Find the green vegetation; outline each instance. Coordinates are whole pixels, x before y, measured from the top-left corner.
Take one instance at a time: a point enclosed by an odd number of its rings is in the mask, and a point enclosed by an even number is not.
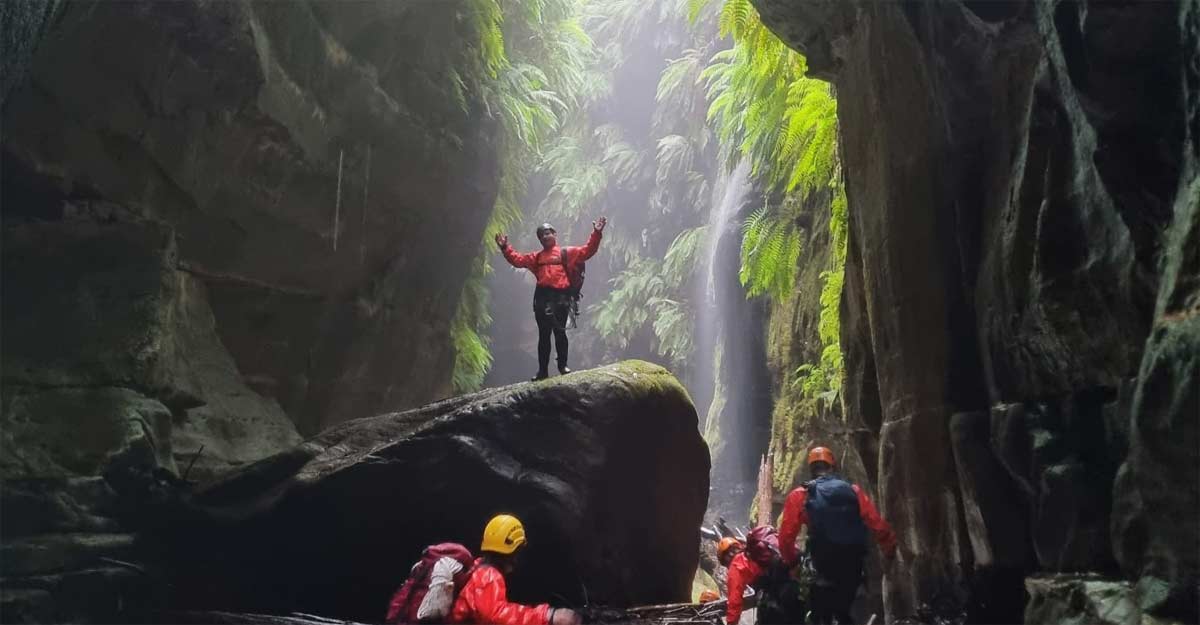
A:
[[[827,407],[834,405],[840,393],[844,368],[843,355],[840,346],[840,326],[839,307],[844,279],[844,271],[848,231],[847,226],[847,203],[844,189],[838,188],[831,205],[831,218],[829,223],[830,243],[830,268],[820,273],[823,284],[820,296],[820,312],[818,324],[818,334],[822,347],[820,358],[816,364],[802,364],[795,370],[792,384],[800,390],[803,398],[823,400]]]
[[[787,491],[803,458],[814,417],[839,413],[844,364],[840,344],[839,304],[843,285],[847,237],[847,207],[837,148],[836,102],[829,84],[805,77],[806,59],[786,46],[764,27],[749,0],[724,0],[718,11],[719,34],[733,39],[733,48],[717,53],[702,73],[711,103],[708,111],[725,163],[747,158],[754,178],[766,188],[764,205],[744,221],[739,277],[749,297],[766,296],[772,300],[771,337],[783,344],[773,345],[772,365],[791,373],[791,380],[778,391],[772,421],[772,452],[776,458],[773,479],[776,490]],[[812,326],[806,321],[812,297],[819,288],[819,309],[816,321],[817,349],[805,347],[806,341],[794,336]],[[698,16],[704,12],[708,0],[690,0],[691,15]],[[828,227],[827,237],[818,232],[805,232],[802,223]],[[806,242],[820,247],[806,252]]]
[[[555,142],[545,152],[538,170],[548,190],[537,201],[529,222],[545,220],[565,224],[564,233],[586,231],[592,218],[603,213],[613,218],[605,234],[604,272],[612,275],[608,285],[595,291],[602,299],[588,308],[580,320],[581,328],[593,330],[600,343],[594,347],[612,359],[653,354],[665,358],[677,373],[686,373],[693,350],[694,307],[691,302],[693,274],[707,234],[706,223],[711,201],[711,180],[717,168],[711,133],[705,121],[706,99],[699,77],[715,32],[690,29],[680,4],[675,0],[612,0],[582,3],[584,25],[597,42],[598,52],[591,75],[596,86],[569,116]],[[629,73],[648,62],[659,64],[654,90],[619,79],[618,72]]]
[[[837,149],[836,102],[828,83],[805,77],[806,59],[780,42],[762,23],[749,0],[725,0],[719,12],[720,35],[732,38],[734,47],[716,54],[700,76],[706,81],[711,102],[708,113],[727,163],[740,157],[748,158],[754,178],[765,183],[769,191],[766,203],[744,222],[739,277],[749,296],[766,295],[777,301],[785,301],[794,288],[804,236],[798,223],[802,211],[813,204],[812,198],[829,198],[831,245],[828,269],[822,273],[821,310],[819,329],[822,351],[816,362],[802,364],[794,371],[794,383],[806,398],[819,398],[831,405],[840,393],[843,363],[839,342],[838,308],[844,272],[847,214]],[[706,0],[690,0],[690,15],[702,15]]]
[[[575,0],[470,0],[466,3],[471,28],[478,38],[478,56],[463,69],[473,78],[467,83],[458,69],[451,73],[451,83],[460,88],[458,101],[465,104],[468,85],[476,83],[487,115],[498,119],[500,129],[498,157],[503,165],[496,204],[450,328],[455,358],[452,381],[456,392],[478,389],[492,361],[484,331],[491,322],[485,279],[490,267],[490,234],[507,228],[522,217],[521,202],[528,176],[537,163],[545,143],[584,94],[588,84],[586,73],[594,52],[592,43],[582,28]]]
[[[501,189],[487,233],[548,220],[558,225],[565,240],[588,230],[595,215],[610,215],[600,270],[588,269],[610,281],[588,291],[599,296],[580,319],[581,331],[606,358],[662,356],[681,375],[686,377],[694,351],[696,273],[711,234],[706,226],[720,172],[745,158],[766,201],[743,222],[740,277],[748,297],[763,296],[785,303],[794,292],[806,241],[812,237],[800,223],[828,223],[832,246],[820,278],[819,354],[793,370],[790,388],[815,403],[834,405],[841,388],[842,358],[838,342],[838,311],[845,254],[846,211],[837,151],[836,103],[829,84],[804,77],[806,62],[765,28],[748,0],[469,0],[470,24],[480,41],[475,57],[451,74],[464,95],[476,87],[487,111],[500,123]],[[451,328],[456,352],[454,386],[460,391],[478,388],[491,362],[485,330],[490,322],[486,289],[492,245],[484,240]],[[627,77],[640,72],[658,76],[652,90]],[[829,210],[828,219],[814,220],[804,211]]]

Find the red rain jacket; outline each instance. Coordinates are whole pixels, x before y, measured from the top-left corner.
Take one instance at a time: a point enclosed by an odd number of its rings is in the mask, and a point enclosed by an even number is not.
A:
[[[481,559],[477,559],[470,577],[457,596],[450,618],[450,623],[462,623],[508,625],[549,625],[549,605],[528,606],[509,602],[507,598],[506,584],[502,573],[494,567],[483,563]]]
[[[727,612],[726,617],[727,625],[737,625],[743,610],[744,592],[746,586],[755,584],[764,571],[763,567],[749,558],[743,551],[734,556],[728,568],[727,575]]]
[[[805,506],[807,491],[803,486],[794,490],[787,496],[780,529],[780,549],[783,560],[790,565],[794,565],[797,559],[795,542],[801,526],[808,522]],[[867,528],[871,530],[876,540],[887,555],[894,553],[896,546],[896,537],[891,527],[879,514],[873,503],[857,484],[851,485],[858,498],[860,516]]]
[[[594,230],[584,246],[568,246],[564,248],[556,245],[547,250],[528,253],[517,253],[509,244],[500,249],[506,260],[514,267],[529,269],[535,276],[537,286],[564,290],[570,288],[570,282],[565,269],[562,264],[562,249],[566,250],[568,263],[572,265],[589,259],[597,252],[602,235],[600,231]]]

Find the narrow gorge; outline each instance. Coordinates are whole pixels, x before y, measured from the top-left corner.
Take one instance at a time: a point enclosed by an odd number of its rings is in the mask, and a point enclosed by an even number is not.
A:
[[[426,545],[453,540],[475,550],[485,522],[502,511],[520,516],[530,539],[507,586],[513,600],[575,608],[585,622],[680,622],[643,607],[667,604],[714,625],[726,616],[697,608],[701,590],[727,593],[708,527],[781,523],[786,495],[809,479],[809,449],[833,448],[839,472],[866,492],[899,538],[894,559],[869,546],[852,614],[858,623],[1089,623],[1151,625],[1200,622],[1200,4],[1195,0],[438,0],[226,0],[10,0],[0,15],[0,623],[376,623]],[[567,331],[572,373],[537,381],[539,325],[529,304],[544,275],[508,265],[492,238],[504,232],[517,252],[536,250],[546,222],[563,246],[583,246],[601,216],[608,220]]]

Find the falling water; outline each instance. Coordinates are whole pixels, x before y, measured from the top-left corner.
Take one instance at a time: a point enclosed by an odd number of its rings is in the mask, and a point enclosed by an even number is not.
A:
[[[704,253],[704,269],[697,280],[694,300],[697,306],[695,331],[697,363],[696,382],[699,409],[714,417],[720,413],[722,401],[715,389],[718,384],[717,363],[721,332],[725,320],[718,296],[718,286],[722,273],[718,257],[719,244],[728,233],[730,223],[735,217],[749,188],[749,165],[744,159],[730,172],[723,175],[714,189]],[[705,431],[712,431],[713,425],[709,417],[705,417]],[[717,405],[713,405],[712,400],[717,400]]]
[[[697,369],[694,387],[701,392],[692,394],[698,399],[697,407],[704,415],[704,432],[712,447],[713,458],[710,499],[710,512],[736,523],[748,523],[747,513],[756,490],[759,460],[767,445],[769,437],[770,397],[763,328],[765,310],[761,301],[747,299],[738,279],[738,265],[741,241],[739,223],[753,190],[749,165],[743,160],[718,184],[714,194],[704,258],[706,265],[695,285],[698,306],[695,331]]]
[[[710,312],[718,313],[715,288],[716,280],[716,257],[719,242],[726,232],[730,219],[736,215],[749,188],[749,163],[743,158],[733,170],[723,177],[716,190],[720,195],[719,199],[714,193],[714,203],[709,218],[709,233],[706,254],[706,275],[702,310],[714,309]],[[720,314],[712,314],[706,324],[698,324],[700,332],[711,332],[715,336]]]

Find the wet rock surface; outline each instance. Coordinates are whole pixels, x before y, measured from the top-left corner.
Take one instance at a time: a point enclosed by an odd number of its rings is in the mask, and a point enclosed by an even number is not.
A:
[[[153,455],[143,460],[173,472],[194,462],[192,478],[209,477],[233,465],[249,462],[286,449],[302,440],[278,403],[251,390],[219,337],[204,282],[176,269],[179,259],[176,232],[156,222],[104,223],[82,220],[5,224],[3,239],[3,399],[0,403],[0,470],[6,478],[98,475],[117,454]]]
[[[523,518],[531,541],[519,571],[510,578],[510,593],[517,600],[614,607],[687,600],[697,563],[698,528],[707,502],[709,459],[688,394],[664,368],[631,361],[544,381],[488,390],[406,412],[352,420],[271,458],[254,463],[202,489],[159,464],[153,447],[106,456],[99,475],[9,477],[0,491],[0,525],[3,529],[0,613],[4,622],[157,622],[189,612],[201,622],[255,622],[245,614],[284,615],[299,612],[377,623],[389,598],[425,545],[454,539],[476,549],[483,525],[494,514],[507,511]],[[203,620],[227,610],[229,621]],[[91,463],[67,468],[93,470]]]
[[[884,596],[889,615],[914,614],[918,605],[952,589],[977,595],[1000,574],[1009,593],[1023,594],[1017,583],[1025,566],[1046,571],[1098,570],[1129,575],[1148,614],[1196,621],[1196,527],[1171,521],[1200,513],[1198,487],[1196,306],[1200,117],[1200,21],[1193,3],[1019,2],[965,1],[858,3],[753,0],[766,25],[808,57],[809,72],[836,85],[851,224],[842,314],[847,418],[864,424],[863,445],[850,445],[879,491],[882,511],[898,528],[901,568],[886,572]],[[960,596],[975,622],[1010,622],[1012,600]],[[997,510],[1023,530],[1001,529],[984,510]]]
[[[1026,623],[1059,623],[1069,625],[1166,625],[1180,622],[1170,619],[1161,619],[1142,612],[1138,605],[1137,594],[1129,581],[1104,578],[1097,576],[1077,576],[1062,575],[1030,577],[1025,583],[1031,597],[1024,614]]]
[[[3,163],[5,384],[47,383],[27,377],[70,371],[53,385],[92,385],[95,374],[187,413],[176,430],[181,454],[206,448],[194,471],[204,478],[296,443],[276,430],[280,418],[308,436],[343,419],[414,407],[449,395],[453,355],[448,332],[470,262],[428,262],[432,257],[472,258],[494,202],[497,184],[493,122],[479,110],[477,93],[468,88],[461,105],[436,77],[470,45],[455,25],[456,4],[200,2],[186,1],[4,3]],[[187,343],[169,377],[155,364],[157,343]],[[192,317],[171,328],[172,308]],[[117,345],[125,330],[144,342]],[[24,262],[9,246],[35,251]],[[177,336],[189,325],[201,336]],[[246,439],[259,439],[261,449],[248,449]]]
[[[1194,471],[1200,442],[1200,268],[1200,185],[1193,184],[1190,197],[1182,198],[1176,208],[1178,219],[1167,236],[1167,251],[1154,326],[1146,346],[1132,403],[1130,452],[1119,471],[1113,492],[1114,502],[1112,526],[1113,551],[1123,570],[1136,579],[1136,597],[1141,610],[1193,619],[1200,610],[1200,527],[1180,519],[1195,519],[1200,505],[1200,480]]]

